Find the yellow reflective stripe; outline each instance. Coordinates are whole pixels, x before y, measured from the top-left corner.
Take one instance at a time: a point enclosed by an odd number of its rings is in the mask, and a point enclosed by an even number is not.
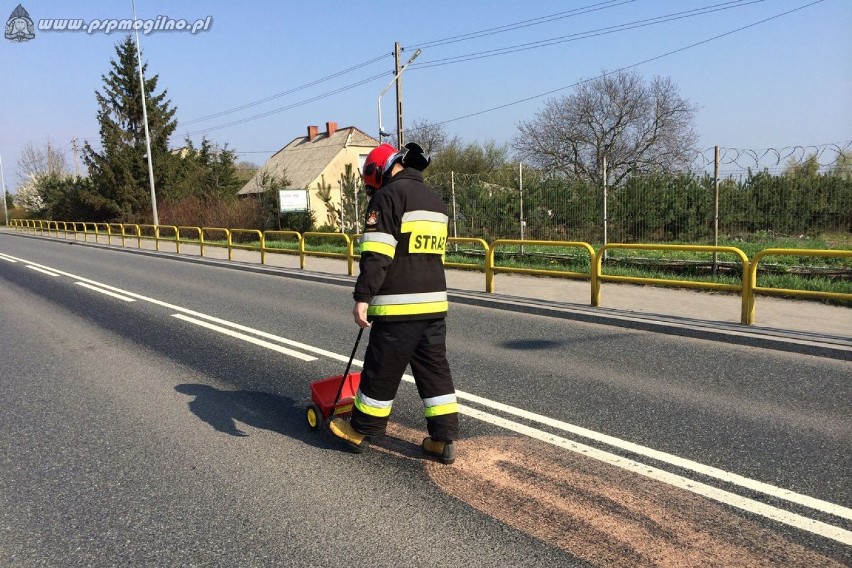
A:
[[[354,404],[356,408],[365,414],[379,418],[386,418],[390,416],[390,412],[392,407],[393,401],[383,403],[379,406],[375,406],[376,403],[372,400],[362,395],[360,390],[355,398]],[[367,401],[374,402],[370,405]]]
[[[362,235],[361,240],[361,252],[372,252],[393,258],[395,254],[395,249],[398,241],[390,234],[378,232],[373,232]]]
[[[379,305],[370,305],[368,308],[368,315],[384,316],[407,315],[414,315],[423,314],[444,312],[448,311],[448,301],[440,301],[438,302],[431,302],[411,304]]]
[[[368,315],[379,316],[388,316],[411,315],[439,313],[449,311],[446,291],[435,292],[403,294],[380,295],[373,298],[368,309]]]
[[[403,222],[400,229],[402,233],[413,233],[435,235],[441,235],[446,236],[447,232],[447,225],[448,224],[434,221],[425,221],[419,220],[417,221]]]
[[[371,252],[384,255],[390,258],[394,258],[396,248],[388,244],[381,242],[363,242],[361,246],[361,252]]]
[[[435,406],[424,408],[424,413],[426,418],[440,416],[459,412],[458,411],[458,405],[456,402]]]

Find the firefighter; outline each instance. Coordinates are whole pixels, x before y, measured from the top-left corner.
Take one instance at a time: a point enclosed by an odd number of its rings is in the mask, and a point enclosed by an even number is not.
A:
[[[446,353],[446,315],[448,306],[445,275],[443,266],[447,234],[446,208],[440,196],[424,183],[422,172],[430,161],[417,144],[408,144],[400,153],[390,144],[382,144],[370,152],[364,165],[362,177],[370,199],[367,209],[361,247],[360,273],[355,284],[353,317],[361,328],[371,328],[359,389],[356,394],[351,421],[335,417],[329,424],[330,431],[358,454],[369,448],[371,437],[384,434],[403,373],[410,363],[419,396],[423,402],[428,435],[421,443],[424,453],[450,465],[457,458],[453,441],[458,440],[458,410],[455,392]]]

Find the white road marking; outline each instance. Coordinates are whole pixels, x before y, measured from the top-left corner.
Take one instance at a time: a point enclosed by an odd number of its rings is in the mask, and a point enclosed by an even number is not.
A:
[[[8,257],[7,255],[0,253],[0,259],[4,260],[11,263],[17,263],[18,261],[11,257]]]
[[[660,481],[698,493],[704,496],[783,523],[848,544],[852,544],[852,532],[719,489],[585,445],[460,404],[460,413],[562,447],[647,476]],[[567,423],[540,415],[461,391],[456,391],[459,398],[576,434],[644,456],[779,498],[847,519],[852,519],[852,509],[803,495],[715,468]],[[172,316],[281,352],[285,348],[232,331],[225,326],[264,337],[339,361],[348,362],[348,356],[342,355],[174,305],[58,270],[50,269],[62,275],[179,312]],[[413,377],[407,374],[402,377],[406,382],[414,383]],[[353,364],[363,368],[363,361],[353,359]],[[213,325],[199,320],[207,320],[221,325]],[[692,488],[702,488],[700,493]],[[188,314],[197,318],[188,317],[181,314]],[[628,462],[635,465],[625,467]]]
[[[52,277],[56,277],[60,275],[59,274],[35,265],[27,265],[27,268],[30,269],[43,273]]]
[[[457,397],[528,420],[536,422],[646,457],[759,492],[852,521],[852,509],[811,497],[710,466],[640,445],[565,422],[527,411],[461,391],[456,391]]]
[[[82,287],[113,297],[126,302],[132,302],[136,301],[135,299],[107,290],[101,288],[84,282],[76,282],[75,284]]]
[[[472,408],[459,405],[460,412],[483,421],[568,450],[664,483],[775,521],[834,540],[847,545],[852,545],[852,531],[850,531],[775,507],[720,489],[638,462],[564,438]]]
[[[174,317],[223,334],[232,337],[267,348],[276,352],[291,356],[304,361],[316,361],[316,357],[295,351],[263,340],[203,321],[179,313],[172,316]]]

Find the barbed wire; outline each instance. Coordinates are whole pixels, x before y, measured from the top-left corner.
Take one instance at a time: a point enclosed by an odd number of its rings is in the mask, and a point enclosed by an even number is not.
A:
[[[805,164],[815,159],[820,171],[824,172],[833,168],[852,165],[852,140],[839,142],[758,149],[719,147],[719,172],[721,177],[744,175],[750,170],[754,172],[766,172],[772,175],[782,175],[791,168]],[[426,175],[426,181],[434,185],[448,186],[452,181],[459,185],[478,184],[497,185],[510,185],[517,180],[517,163],[510,162],[507,166],[514,168],[514,173],[505,167],[491,172],[463,173],[445,171]],[[715,157],[715,146],[696,153],[692,163],[694,172],[712,173]],[[525,177],[541,181],[542,172],[536,172],[535,167],[528,171],[525,166]],[[544,174],[545,179],[551,176]]]
[[[748,169],[778,171],[789,167],[801,165],[811,160],[815,159],[821,170],[843,165],[852,159],[852,139],[847,141],[809,145],[798,145],[779,148],[748,149],[724,147],[719,146],[719,167],[728,171],[735,170],[744,171]],[[693,164],[701,170],[705,170],[713,167],[715,160],[715,146],[701,151],[696,155]]]

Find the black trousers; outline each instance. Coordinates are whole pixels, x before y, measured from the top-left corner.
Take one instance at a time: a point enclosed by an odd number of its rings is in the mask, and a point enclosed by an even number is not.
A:
[[[444,318],[427,320],[377,321],[372,322],[370,337],[351,423],[355,430],[366,435],[384,434],[389,418],[390,410],[406,367],[410,364],[419,395],[424,402],[428,433],[433,439],[446,441],[458,439],[458,416],[455,400],[455,392],[446,353],[446,326]]]

